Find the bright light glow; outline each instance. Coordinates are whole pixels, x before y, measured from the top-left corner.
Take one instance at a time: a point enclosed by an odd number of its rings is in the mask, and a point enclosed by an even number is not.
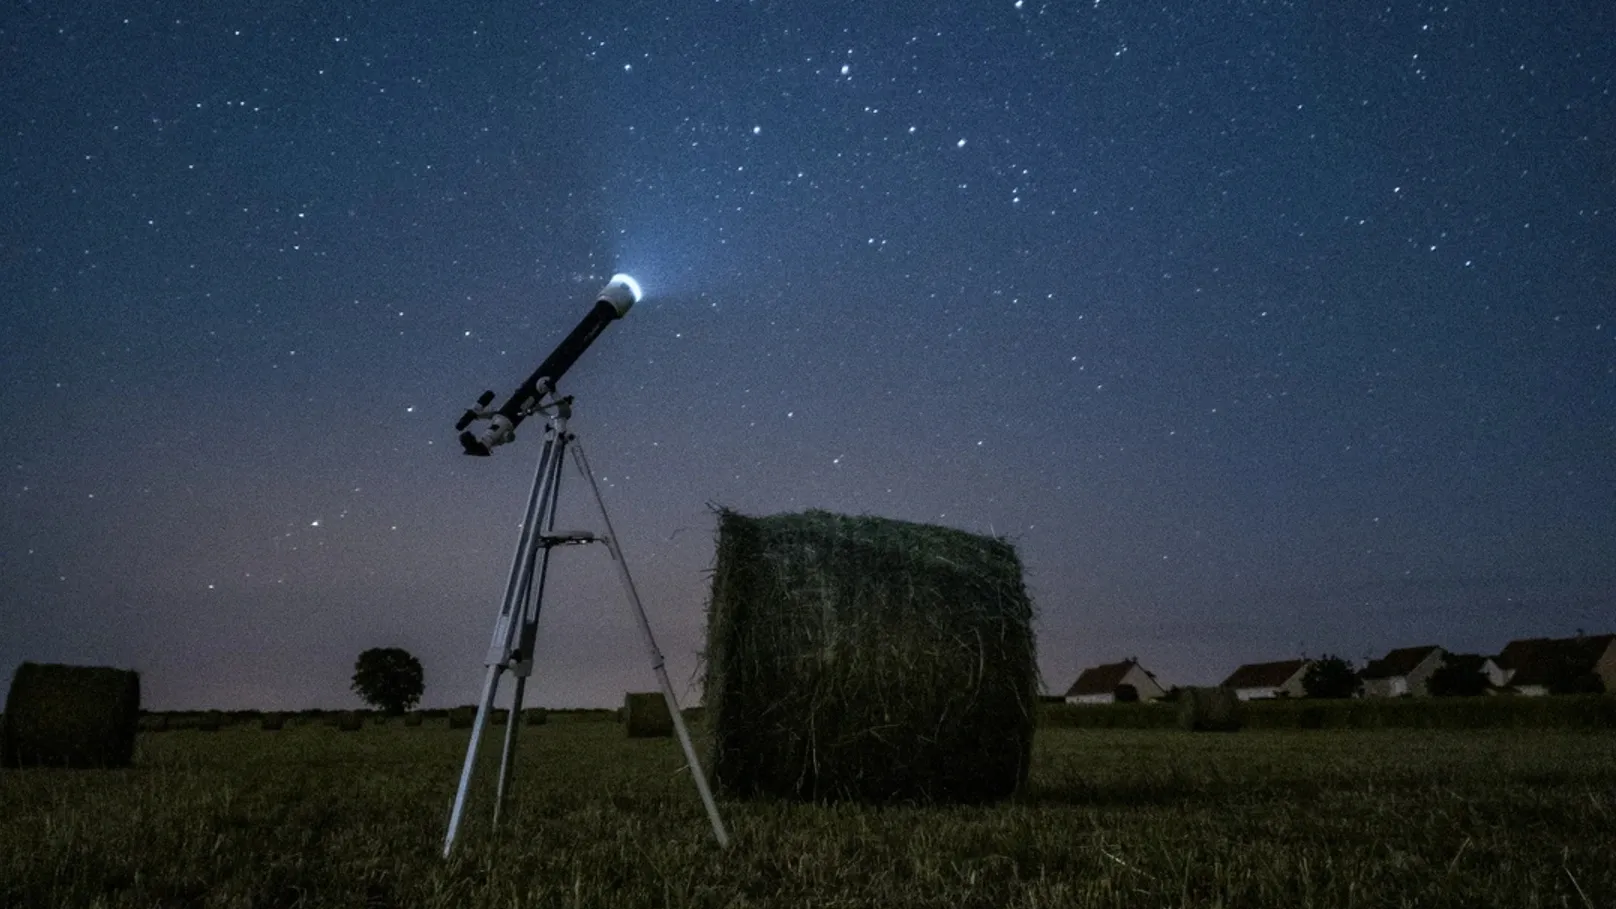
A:
[[[626,286],[632,296],[633,301],[637,303],[642,299],[643,295],[642,289],[636,280],[627,274],[619,273],[612,276],[610,283],[621,283]]]

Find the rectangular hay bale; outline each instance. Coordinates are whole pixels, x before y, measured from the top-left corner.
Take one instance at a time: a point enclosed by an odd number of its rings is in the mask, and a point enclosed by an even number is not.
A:
[[[1016,551],[1008,541],[931,525],[818,511],[759,518],[721,509],[707,633],[705,711],[710,737],[708,765],[720,790],[733,796],[767,795],[814,800],[982,802],[1006,798],[1025,785],[1030,758],[1039,688],[1030,602]]]
[[[0,726],[0,766],[11,768],[37,766],[72,768],[105,768],[130,766],[140,721],[140,688],[138,672],[113,668],[25,662],[18,667],[9,687]]]
[[[1187,687],[1179,692],[1179,726],[1187,731],[1238,731],[1243,725],[1242,711],[1240,702],[1233,689],[1221,687]]]
[[[674,732],[673,721],[663,694],[659,692],[626,693],[623,708],[623,721],[627,736],[633,738],[672,737]]]

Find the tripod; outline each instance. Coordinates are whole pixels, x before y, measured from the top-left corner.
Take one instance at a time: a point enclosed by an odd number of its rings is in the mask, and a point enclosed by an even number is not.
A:
[[[493,708],[501,674],[509,670],[515,677],[513,703],[507,720],[493,812],[493,824],[497,827],[514,769],[513,762],[526,683],[532,671],[538,620],[553,547],[604,542],[616,566],[699,793],[720,846],[728,846],[728,836],[697,757],[642,604],[621,553],[596,482],[576,436],[568,430],[572,397],[556,399],[550,406],[535,408],[547,416],[544,445],[529,497],[500,612],[494,630],[486,662],[487,673],[444,843],[444,858],[451,854],[462,819],[480,742]],[[563,464],[569,451],[587,482],[606,529],[605,536],[583,531],[556,533],[554,524]]]

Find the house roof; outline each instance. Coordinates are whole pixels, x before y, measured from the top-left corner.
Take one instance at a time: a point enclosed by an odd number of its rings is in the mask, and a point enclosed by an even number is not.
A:
[[[1138,665],[1136,660],[1130,659],[1118,663],[1106,664],[1085,669],[1066,693],[1067,697],[1083,695],[1112,694],[1132,667]],[[1141,667],[1147,676],[1155,677]]]
[[[1536,638],[1511,641],[1495,660],[1501,666],[1514,672],[1509,681],[1513,685],[1547,685],[1568,671],[1575,673],[1591,672],[1600,658],[1616,641],[1616,633],[1557,639]]]
[[[1434,652],[1439,652],[1443,649],[1436,645],[1424,645],[1391,650],[1385,657],[1369,662],[1360,675],[1363,679],[1387,679],[1407,676]]]
[[[1463,669],[1468,669],[1476,671],[1482,671],[1489,660],[1497,664],[1495,658],[1479,654],[1453,653],[1449,652],[1444,654],[1444,665],[1456,665]]]
[[[1300,659],[1277,662],[1246,664],[1239,667],[1222,683],[1221,687],[1237,689],[1279,687],[1287,683],[1298,673],[1304,670],[1309,661]]]

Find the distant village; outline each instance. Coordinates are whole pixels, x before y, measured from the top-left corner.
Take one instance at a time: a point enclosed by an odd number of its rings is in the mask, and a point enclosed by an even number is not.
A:
[[[1568,638],[1536,638],[1511,641],[1496,655],[1450,653],[1436,644],[1395,649],[1357,670],[1335,657],[1305,658],[1240,665],[1217,686],[1233,690],[1239,700],[1333,696],[1377,698],[1500,695],[1538,696],[1590,692],[1616,692],[1616,634],[1580,635]],[[1176,689],[1167,687],[1135,657],[1084,669],[1062,698],[1066,703],[1087,704],[1173,699]],[[1324,663],[1335,662],[1335,677],[1349,670],[1356,681],[1346,680],[1345,691],[1321,693]]]

